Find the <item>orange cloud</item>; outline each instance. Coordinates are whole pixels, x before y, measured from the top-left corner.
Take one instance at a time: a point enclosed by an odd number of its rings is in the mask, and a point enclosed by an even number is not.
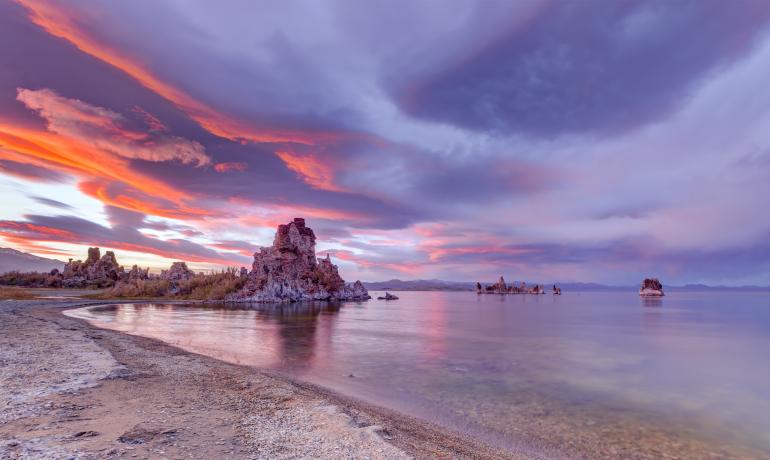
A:
[[[246,170],[247,164],[240,162],[225,162],[221,163],[214,164],[214,169],[218,172],[223,173],[231,171],[237,171],[242,172]]]
[[[310,133],[293,130],[272,129],[255,127],[241,121],[228,117],[183,91],[163,81],[144,65],[131,57],[122,54],[119,50],[97,40],[84,30],[77,26],[70,13],[60,6],[44,0],[15,0],[28,10],[31,21],[52,35],[66,40],[82,51],[126,73],[142,85],[173,103],[210,133],[233,141],[242,140],[257,142],[288,142],[308,144],[340,137],[340,133]]]
[[[6,166],[15,164],[12,173],[26,173],[19,165],[29,165],[27,170],[55,171],[79,178],[81,191],[110,205],[147,214],[178,219],[199,219],[215,213],[189,205],[194,197],[169,185],[165,182],[135,171],[131,166],[129,159],[156,161],[178,160],[189,164],[202,165],[210,161],[200,144],[163,133],[153,135],[124,128],[122,115],[78,100],[64,98],[49,90],[32,91],[20,89],[17,98],[47,121],[47,130],[28,128],[0,122],[0,160],[11,161]],[[44,180],[47,175],[40,173],[37,178]],[[110,184],[111,194],[105,184]]]
[[[69,138],[51,133],[7,125],[0,125],[0,158],[55,169],[69,174],[87,178],[98,177],[125,184],[151,195],[159,195],[173,202],[180,202],[191,197],[184,192],[175,189],[162,182],[135,172],[131,169],[125,159],[110,154],[76,139]]]
[[[126,250],[146,254],[152,254],[169,259],[216,264],[233,265],[240,265],[228,258],[226,254],[219,256],[207,256],[193,252],[183,250],[183,244],[176,240],[162,240],[148,239],[149,244],[141,244],[115,240],[109,237],[96,238],[92,236],[85,237],[70,231],[44,225],[40,225],[27,222],[5,221],[0,221],[0,236],[8,242],[33,252],[43,252],[35,242],[61,242],[75,244],[97,245],[109,248]],[[166,248],[151,246],[155,241],[167,247]]]
[[[107,185],[98,182],[90,181],[85,181],[78,184],[78,188],[85,194],[97,199],[103,203],[116,207],[142,213],[148,215],[184,220],[195,219],[206,217],[214,216],[215,212],[203,209],[188,206],[183,203],[178,204],[173,207],[164,207],[155,203],[153,199],[147,196],[141,197],[132,197],[125,193],[110,194]]]
[[[175,160],[199,166],[209,164],[210,160],[201,144],[165,133],[153,135],[128,129],[124,126],[126,121],[122,115],[105,108],[94,106],[79,100],[62,97],[50,89],[32,90],[19,88],[17,99],[30,109],[35,111],[45,120],[49,131],[93,146],[126,158],[157,162]]]
[[[134,106],[132,111],[142,116],[145,122],[151,131],[160,132],[168,132],[169,130],[167,126],[163,122],[153,115],[138,106]]]
[[[0,221],[0,229],[6,231],[2,233],[12,236],[21,233],[34,233],[43,236],[47,236],[56,241],[72,241],[77,239],[77,235],[72,232],[60,229],[23,222],[7,221]]]
[[[333,183],[334,177],[334,172],[331,166],[322,160],[311,154],[298,154],[286,151],[280,151],[275,153],[286,165],[291,170],[295,172],[305,182],[315,188],[323,190],[334,191],[344,191]]]

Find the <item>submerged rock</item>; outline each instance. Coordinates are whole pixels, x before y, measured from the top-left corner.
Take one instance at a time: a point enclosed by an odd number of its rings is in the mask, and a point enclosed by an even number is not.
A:
[[[646,278],[642,283],[639,293],[640,296],[653,297],[657,297],[664,296],[663,287],[661,282],[656,278]]]
[[[319,300],[365,300],[371,298],[361,282],[357,281],[351,285],[346,283],[339,275],[337,266],[332,263],[328,253],[325,259],[317,259],[315,252],[316,237],[312,229],[305,225],[305,219],[295,218],[292,222],[279,226],[272,247],[263,247],[254,254],[254,261],[243,289],[226,297],[227,301],[246,302],[289,302]]]
[[[378,297],[378,300],[396,300],[400,299],[396,296],[386,291],[385,296],[382,296]]]

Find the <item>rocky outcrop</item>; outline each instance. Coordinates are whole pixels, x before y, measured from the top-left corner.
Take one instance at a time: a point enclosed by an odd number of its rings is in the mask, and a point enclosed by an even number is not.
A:
[[[124,278],[124,281],[133,281],[144,280],[149,279],[149,268],[143,269],[134,264],[131,269]]]
[[[339,275],[337,266],[333,264],[328,254],[324,259],[316,259],[315,248],[316,237],[313,230],[305,225],[305,219],[295,218],[292,222],[279,226],[271,247],[263,247],[254,254],[254,261],[243,290],[227,296],[226,300],[241,302],[288,302],[322,300],[365,300],[371,298],[360,280],[350,286]]]
[[[663,291],[663,287],[661,282],[656,278],[646,278],[642,283],[639,293],[640,296],[649,297],[660,297],[665,295]]]
[[[542,286],[536,284],[532,287],[528,288],[525,282],[521,282],[519,286],[517,286],[513,283],[507,285],[502,275],[496,283],[486,286],[482,286],[480,282],[476,282],[476,292],[479,294],[544,294],[545,292]],[[559,289],[559,295],[561,292]]]
[[[115,255],[112,251],[108,251],[101,257],[99,247],[93,247],[88,249],[88,256],[85,262],[80,260],[74,261],[71,258],[64,268],[62,274],[62,287],[75,287],[80,288],[88,286],[106,287],[112,285],[124,276],[124,268],[117,263]]]
[[[192,279],[195,275],[195,273],[187,267],[186,263],[182,261],[177,261],[172,263],[169,269],[162,271],[158,279],[168,282],[167,293],[169,295],[178,295],[182,289],[182,284]]]
[[[502,275],[499,279],[498,282],[494,285],[493,286],[493,290],[498,293],[503,293],[507,292],[508,289],[505,281]]]
[[[378,300],[397,300],[400,298],[388,292],[386,292],[384,296],[382,296],[378,297]]]
[[[168,270],[163,270],[160,275],[160,279],[175,282],[192,279],[191,278],[196,274],[188,268],[185,262],[181,261],[177,261],[172,263],[172,264]]]

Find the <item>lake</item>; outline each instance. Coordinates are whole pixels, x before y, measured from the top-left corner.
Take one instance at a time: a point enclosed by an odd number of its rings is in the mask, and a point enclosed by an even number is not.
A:
[[[68,312],[97,326],[161,340],[184,349],[236,363],[274,370],[330,389],[468,433],[495,445],[547,453],[578,452],[590,456],[683,456],[689,458],[770,458],[770,293],[704,292],[675,292],[656,300],[642,300],[633,292],[568,292],[563,295],[478,295],[473,292],[397,292],[401,300],[335,304],[210,306],[173,304],[125,304],[85,308]]]

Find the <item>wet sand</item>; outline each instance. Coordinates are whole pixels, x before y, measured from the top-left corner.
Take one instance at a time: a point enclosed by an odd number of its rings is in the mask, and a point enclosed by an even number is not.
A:
[[[372,458],[559,458],[555,453],[504,452],[482,444],[470,438],[403,415],[257,369],[230,364],[181,350],[154,340],[96,328],[83,321],[62,315],[62,310],[93,302],[63,298],[57,299],[0,302],[0,458]]]

